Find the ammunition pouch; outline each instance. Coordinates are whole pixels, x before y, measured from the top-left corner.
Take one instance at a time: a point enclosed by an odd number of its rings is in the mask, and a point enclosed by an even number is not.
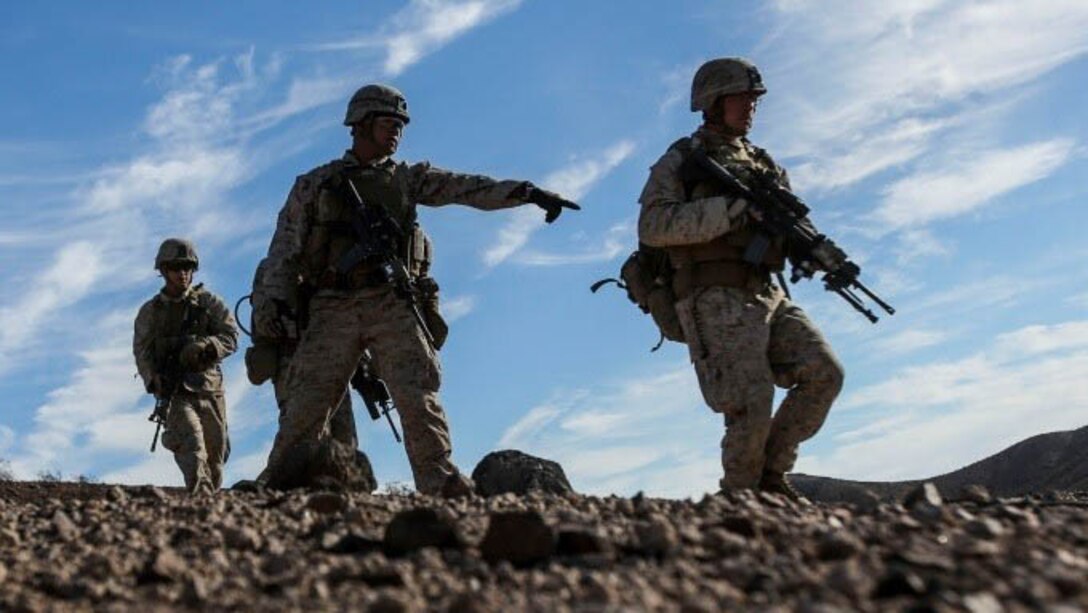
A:
[[[682,299],[691,295],[696,289],[708,287],[730,287],[757,291],[768,283],[772,272],[782,270],[785,261],[780,246],[773,242],[760,264],[753,264],[745,260],[745,251],[752,238],[750,232],[744,231],[716,239],[707,243],[689,246],[668,248],[669,259],[675,272],[672,278],[672,287],[677,299]]]
[[[439,297],[439,287],[436,281],[430,277],[421,277],[416,280],[416,287],[419,293],[419,301],[421,314],[434,340],[434,349],[440,350],[448,338],[449,326],[440,312]]]
[[[276,376],[280,357],[280,344],[267,340],[254,341],[253,346],[247,348],[244,357],[248,379],[254,385],[260,385]]]

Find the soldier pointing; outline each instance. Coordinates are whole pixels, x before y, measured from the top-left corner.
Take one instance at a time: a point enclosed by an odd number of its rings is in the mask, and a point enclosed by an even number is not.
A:
[[[338,405],[363,354],[369,349],[400,413],[405,445],[417,490],[427,494],[463,495],[471,491],[471,483],[451,461],[451,443],[447,418],[438,397],[440,372],[433,318],[426,311],[427,295],[437,292],[437,285],[416,283],[411,271],[422,247],[416,243],[416,205],[437,206],[458,203],[489,211],[533,203],[546,210],[545,220],[552,223],[564,209],[579,209],[576,204],[523,180],[500,181],[485,176],[456,173],[436,168],[425,162],[410,164],[392,159],[410,119],[404,95],[388,85],[371,84],[359,89],[349,102],[344,124],[351,128],[352,146],[342,157],[298,177],[283,208],[269,249],[264,280],[270,300],[254,308],[255,333],[270,336],[285,334],[299,312],[299,295],[308,298],[308,324],[285,375],[285,404],[265,474],[271,487],[310,485],[300,481],[300,466],[313,460],[313,451],[328,434],[329,415]]]

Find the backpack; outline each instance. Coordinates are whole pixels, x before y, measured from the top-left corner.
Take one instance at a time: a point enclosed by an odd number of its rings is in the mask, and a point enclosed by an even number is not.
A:
[[[639,248],[630,255],[621,267],[620,279],[610,278],[599,280],[591,286],[591,291],[595,293],[605,284],[614,283],[619,287],[626,290],[628,299],[646,313],[650,314],[661,335],[659,341],[650,351],[657,351],[666,339],[678,342],[686,342],[675,308],[676,297],[672,287],[673,270],[667,253],[664,249],[651,247],[640,243]]]

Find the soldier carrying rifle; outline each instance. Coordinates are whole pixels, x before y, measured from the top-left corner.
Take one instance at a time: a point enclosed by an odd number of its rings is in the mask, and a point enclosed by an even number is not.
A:
[[[665,251],[678,324],[669,337],[686,341],[704,398],[713,411],[723,414],[726,431],[722,441],[723,490],[760,489],[798,498],[785,476],[796,461],[799,444],[818,432],[843,385],[844,369],[818,328],[786,292],[780,276],[787,262],[793,263],[796,277],[823,273],[824,284],[872,320],[876,316],[863,305],[859,291],[890,313],[890,308],[858,281],[859,270],[834,243],[814,230],[806,207],[792,194],[786,171],[747,139],[759,99],[767,90],[754,64],[739,57],[708,60],[694,75],[690,110],[702,113],[703,123],[691,136],[677,140],[653,166],[640,198],[639,240],[643,245]],[[779,409],[772,413],[775,385],[789,390]]]
[[[384,381],[400,415],[404,441],[417,490],[425,494],[454,496],[470,494],[473,486],[451,461],[452,446],[445,412],[438,399],[440,372],[437,352],[441,335],[427,313],[428,296],[437,294],[437,285],[420,283],[410,270],[416,248],[416,206],[460,203],[488,211],[533,203],[544,209],[546,221],[554,221],[564,209],[578,209],[577,205],[523,180],[504,181],[438,169],[425,162],[409,164],[392,159],[410,117],[404,95],[390,86],[373,84],[360,88],[349,102],[344,122],[351,130],[352,147],[340,158],[298,177],[280,214],[263,275],[270,299],[254,305],[254,335],[275,339],[288,335],[302,312],[297,288],[308,287],[307,326],[284,376],[284,404],[265,474],[271,487],[306,486],[314,475],[300,467],[309,464],[330,433],[327,425],[367,349],[376,357],[376,374]],[[316,475],[342,481],[342,475]]]
[[[221,487],[223,466],[230,453],[221,361],[236,350],[237,332],[234,319],[227,306],[219,297],[203,288],[203,284],[191,285],[199,263],[194,245],[186,239],[170,238],[161,243],[154,265],[166,282],[160,292],[140,308],[134,327],[133,349],[138,371],[147,391],[156,397],[155,409],[150,419],[157,423],[151,450],[155,450],[160,428],[163,447],[172,451],[190,492],[213,492]]]

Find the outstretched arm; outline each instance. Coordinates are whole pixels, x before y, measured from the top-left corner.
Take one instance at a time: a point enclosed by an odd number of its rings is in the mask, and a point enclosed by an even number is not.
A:
[[[513,207],[528,203],[536,204],[546,211],[545,221],[552,223],[564,209],[580,210],[579,205],[563,198],[557,194],[538,187],[527,181],[497,180],[487,176],[458,173],[433,167],[429,163],[421,162],[406,168],[409,196],[412,201],[429,206],[438,206],[454,203],[464,204],[481,210],[495,210]]]

